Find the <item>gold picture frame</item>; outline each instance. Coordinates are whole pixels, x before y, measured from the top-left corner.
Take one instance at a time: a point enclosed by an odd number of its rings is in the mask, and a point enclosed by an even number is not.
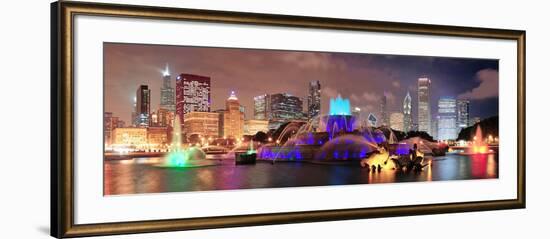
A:
[[[199,229],[307,222],[417,215],[507,209],[525,208],[526,193],[525,186],[525,73],[525,57],[526,31],[403,23],[296,16],[186,9],[77,2],[60,2],[51,4],[51,81],[52,85],[51,104],[52,108],[51,119],[51,236],[56,237],[73,237]],[[517,128],[517,198],[509,200],[503,200],[417,205],[411,205],[371,208],[351,208],[331,210],[259,214],[253,215],[226,216],[199,218],[184,218],[160,220],[90,224],[74,224],[74,194],[75,187],[73,175],[74,157],[73,159],[74,107],[73,75],[74,17],[78,15],[111,16],[144,19],[153,19],[263,25],[308,28],[414,34],[440,36],[447,36],[513,40],[517,42],[517,101],[518,105]]]

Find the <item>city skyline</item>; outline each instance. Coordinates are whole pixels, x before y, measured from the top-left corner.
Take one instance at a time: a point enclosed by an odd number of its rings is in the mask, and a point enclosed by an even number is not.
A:
[[[448,58],[408,56],[393,56],[340,53],[298,52],[263,50],[165,46],[105,43],[106,60],[112,61],[115,65],[105,63],[105,88],[106,112],[112,112],[122,120],[129,122],[132,100],[137,86],[148,85],[151,92],[150,98],[151,112],[160,108],[161,87],[165,88],[165,65],[169,65],[172,87],[175,88],[175,76],[181,74],[196,74],[210,77],[212,93],[211,111],[222,109],[231,90],[235,91],[245,109],[246,119],[254,119],[254,97],[266,94],[289,93],[300,98],[304,103],[303,111],[307,114],[307,99],[310,82],[319,81],[321,86],[321,114],[327,114],[328,99],[341,95],[350,99],[352,105],[367,113],[377,113],[380,105],[380,99],[387,98],[387,115],[396,112],[402,112],[402,103],[407,92],[411,92],[411,98],[416,99],[416,82],[421,75],[407,74],[417,68],[424,68],[431,81],[430,111],[433,119],[437,110],[437,101],[441,97],[450,95],[455,98],[465,98],[471,101],[470,117],[486,117],[498,114],[498,61],[494,60]],[[171,55],[159,54],[155,51],[164,51],[168,49],[180,56],[187,56],[175,61]],[[204,59],[198,56],[211,53],[210,61],[189,62],[185,59]],[[463,81],[449,83],[449,78],[456,78],[456,72],[461,72]],[[262,84],[261,90],[246,82],[256,79]],[[412,119],[417,119],[415,114],[418,102],[413,101]],[[273,78],[272,70],[278,70],[277,81],[262,80]],[[228,58],[238,58],[234,61],[225,61],[223,55]],[[127,85],[134,90],[134,94],[128,92]],[[255,66],[262,66],[266,69],[259,71]],[[350,85],[349,82],[360,84],[362,86]],[[184,63],[190,67],[181,67]],[[448,86],[440,85],[448,82]],[[363,61],[365,65],[358,66]]]
[[[237,189],[409,182],[498,178],[499,133],[498,128],[498,60],[292,51],[168,46],[104,43],[104,50],[104,174],[104,195],[138,193],[175,192]],[[124,118],[131,118],[131,123],[125,125]]]

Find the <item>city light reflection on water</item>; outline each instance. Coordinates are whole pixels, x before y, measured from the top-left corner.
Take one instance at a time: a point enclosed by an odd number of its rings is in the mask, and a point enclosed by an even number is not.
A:
[[[278,162],[274,164],[262,162],[252,165],[235,166],[233,161],[224,159],[220,165],[190,168],[171,168],[155,167],[158,158],[139,158],[127,160],[109,160],[104,162],[104,195],[146,193],[201,191],[284,187],[359,184],[405,182],[414,182],[475,179],[498,178],[498,154],[474,155],[465,155],[451,154],[446,156],[434,158],[431,165],[426,167],[422,172],[406,172],[384,169],[380,172],[373,172],[359,166],[359,162],[353,163],[338,163]]]

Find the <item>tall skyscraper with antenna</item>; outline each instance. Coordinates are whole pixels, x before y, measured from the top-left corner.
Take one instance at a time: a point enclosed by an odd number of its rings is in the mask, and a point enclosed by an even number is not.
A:
[[[162,77],[163,83],[160,90],[160,108],[168,110],[172,112],[175,112],[175,101],[174,88],[172,87],[171,80],[171,76],[168,65],[166,65],[165,69],[162,73]]]

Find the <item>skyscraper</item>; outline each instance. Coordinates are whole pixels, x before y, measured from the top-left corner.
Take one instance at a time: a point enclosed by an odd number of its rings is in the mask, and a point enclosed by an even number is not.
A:
[[[376,127],[377,125],[377,121],[378,121],[376,117],[371,113],[370,112],[367,118],[368,123],[370,127]]]
[[[116,127],[113,127],[113,113],[111,112],[104,112],[104,144],[106,145],[110,145],[111,143],[111,136],[112,130]]]
[[[171,77],[168,66],[167,64],[166,67],[162,74],[163,83],[160,90],[160,108],[168,110],[174,112],[175,110],[175,102],[174,89],[171,84]]]
[[[137,107],[136,108],[137,102],[137,98],[135,95],[132,102],[132,110],[130,120],[131,118],[131,124],[133,127],[137,127],[138,124],[137,119],[138,119],[137,114],[135,111]]]
[[[135,114],[136,120],[135,118],[136,126],[143,127],[147,127],[149,126],[150,104],[150,92],[151,92],[147,85],[140,85],[137,90],[136,93]]]
[[[478,123],[481,122],[481,118],[479,117],[473,117],[471,121],[470,119],[470,126],[473,126]]]
[[[460,130],[469,126],[470,106],[470,101],[465,99],[458,99],[457,102],[457,122],[458,130]]]
[[[254,119],[259,120],[267,120],[271,117],[269,117],[270,107],[270,95],[266,94],[262,95],[256,96],[254,98]]]
[[[195,111],[200,112],[210,112],[210,77],[188,74],[180,74],[176,80],[176,117],[179,117],[180,121],[183,126],[184,122],[184,116],[186,113]]]
[[[360,128],[365,126],[368,124],[364,124],[362,117],[361,110],[362,109],[358,107],[354,107],[351,109],[351,113],[354,118],[355,118],[355,123],[353,124]]]
[[[271,118],[270,119],[269,128],[274,129],[278,128],[283,123],[294,120],[300,120],[304,119],[303,108],[303,102],[301,98],[291,95],[287,93],[279,93],[277,94],[272,94],[270,97],[270,110],[269,114]]]
[[[234,91],[232,91],[229,97],[226,101],[226,108],[223,112],[222,129],[223,127],[223,137],[234,138],[239,139],[243,136],[244,132],[244,113],[240,109],[240,104],[236,96]]]
[[[390,115],[390,124],[389,124],[391,129],[400,131],[404,131],[404,114],[400,112],[395,112]]]
[[[412,118],[412,100],[409,92],[407,92],[407,94],[404,99],[403,104],[403,130],[404,132],[408,132],[412,130],[413,119]]]
[[[246,107],[244,105],[240,105],[239,109],[243,114],[246,119]]]
[[[431,133],[431,129],[430,94],[430,90],[431,80],[427,77],[422,77],[418,79],[418,121],[417,119],[418,125],[418,130],[426,132],[429,134]]]
[[[387,99],[385,91],[381,98],[380,105],[380,125],[383,126],[387,126],[389,125],[389,121],[387,109]]]
[[[432,134],[431,135],[434,140],[437,140],[438,138],[439,130],[438,126],[439,120],[440,118],[438,114],[433,120],[432,118],[432,123],[431,130]]]
[[[309,84],[309,93],[307,97],[307,115],[308,119],[314,118],[320,114],[321,106],[321,86],[319,81],[311,81]]]
[[[456,99],[449,97],[444,97],[439,99],[438,104],[438,121],[437,125],[438,131],[437,135],[439,140],[452,140],[456,139],[457,135],[457,131],[456,129],[457,125],[456,120],[457,116],[456,107]]]
[[[149,118],[149,127],[159,127],[159,122],[158,111],[152,111],[151,113],[150,111]]]
[[[161,108],[160,107],[157,111],[157,118],[158,126],[163,127],[173,126],[173,124],[175,112],[167,109]]]

